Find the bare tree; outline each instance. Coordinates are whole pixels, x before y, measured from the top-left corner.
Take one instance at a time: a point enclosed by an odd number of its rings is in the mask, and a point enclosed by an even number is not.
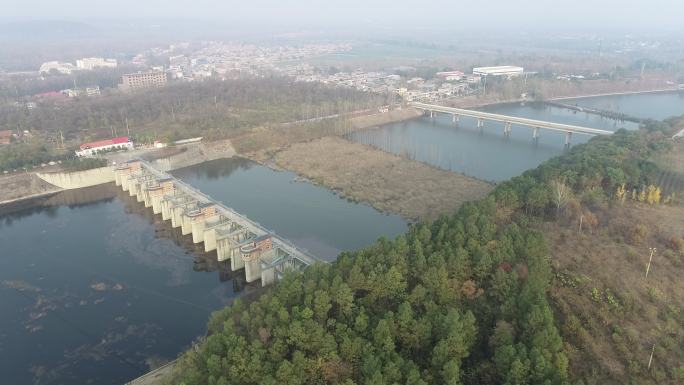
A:
[[[564,209],[568,202],[570,198],[571,191],[565,182],[565,177],[559,177],[551,181],[551,186],[553,193],[553,200],[556,205],[557,209],[556,215],[559,216],[562,209]]]

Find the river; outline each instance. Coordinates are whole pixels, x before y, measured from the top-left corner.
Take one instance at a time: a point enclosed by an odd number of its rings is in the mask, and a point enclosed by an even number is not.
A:
[[[210,312],[224,306],[237,296],[259,291],[259,284],[245,285],[243,271],[231,272],[228,263],[217,263],[215,252],[203,253],[203,245],[193,245],[190,236],[185,236],[112,184],[92,188],[60,193],[32,207],[0,217],[0,368],[3,384],[121,384],[145,372],[156,363],[173,358],[204,332]],[[243,159],[215,161],[176,171],[176,175],[273,230],[330,261],[342,250],[353,250],[370,244],[383,235],[393,237],[408,230],[406,222],[400,217],[381,213],[366,205],[353,203],[340,198],[327,189],[295,180],[291,172],[277,172]]]
[[[204,332],[209,313],[229,303],[236,297],[260,292],[259,285],[245,285],[242,272],[231,273],[226,263],[217,263],[214,252],[206,254],[176,229],[112,185],[60,193],[12,214],[0,214],[0,372],[6,384],[121,384],[165,360],[172,359]],[[391,238],[408,228],[400,217],[380,213],[366,205],[348,202],[324,188],[297,180],[291,172],[278,172],[239,158],[215,161],[175,171],[175,175],[312,252],[331,261],[340,250],[355,249],[371,243],[382,234]],[[510,138],[504,138],[501,125],[488,123],[481,134],[467,118],[454,128],[447,116],[435,119],[420,118],[354,134],[352,138],[449,169],[489,180],[504,180],[564,151],[562,135],[544,131],[537,145],[532,142],[530,128],[514,127]],[[636,116],[657,117],[684,113],[684,104],[679,94],[576,99],[572,103],[596,103],[597,108],[614,99],[622,111]],[[488,111],[608,129],[632,128],[636,125],[534,104],[489,106]],[[574,143],[588,140],[576,135]]]
[[[542,129],[537,143],[532,140],[532,128],[514,125],[509,137],[503,136],[503,123],[486,121],[483,130],[477,129],[475,119],[462,118],[457,125],[452,124],[451,115],[437,114],[435,118],[421,117],[402,122],[385,125],[379,128],[358,131],[348,135],[349,139],[374,146],[383,150],[431,164],[440,168],[495,182],[506,180],[538,165],[544,161],[565,152],[564,134]],[[572,99],[568,103],[607,109],[612,108],[636,117],[657,118],[684,114],[684,93],[670,93],[638,94]],[[481,109],[489,112],[614,131],[621,128],[634,129],[638,127],[637,123],[612,120],[596,115],[559,108],[538,103],[490,105]],[[574,134],[572,144],[587,142],[590,136]]]

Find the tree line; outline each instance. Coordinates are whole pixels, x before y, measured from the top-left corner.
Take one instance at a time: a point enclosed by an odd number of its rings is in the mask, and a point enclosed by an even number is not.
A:
[[[296,82],[286,78],[275,77],[271,78],[228,80],[212,80],[171,84],[166,87],[149,89],[129,94],[115,93],[101,97],[81,98],[74,102],[43,102],[39,108],[30,110],[9,105],[0,108],[0,129],[26,129],[47,132],[63,131],[65,136],[72,137],[105,134],[115,131],[119,133],[146,134],[155,133],[160,137],[174,138],[205,133],[223,135],[241,128],[306,119],[384,104],[384,97],[348,89],[328,87],[320,84]]]

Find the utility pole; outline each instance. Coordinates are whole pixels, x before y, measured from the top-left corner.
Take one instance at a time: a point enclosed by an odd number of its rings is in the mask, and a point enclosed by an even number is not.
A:
[[[649,262],[648,263],[646,271],[645,278],[647,278],[648,274],[649,273],[652,260],[652,258],[654,254],[657,250],[656,248],[649,248],[650,252]]]
[[[652,363],[653,356],[654,354],[655,344],[654,342],[648,363],[648,369],[649,371]]]
[[[127,114],[125,117],[125,123],[127,132],[127,136],[131,137],[130,136],[130,133],[128,119]]]

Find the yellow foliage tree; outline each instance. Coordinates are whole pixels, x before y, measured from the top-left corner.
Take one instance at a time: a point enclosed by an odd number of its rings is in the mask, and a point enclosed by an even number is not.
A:
[[[645,189],[643,189],[639,192],[638,197],[638,201],[641,202],[645,202],[647,197],[647,195]]]
[[[647,203],[652,204],[652,205],[659,204],[661,200],[661,191],[659,187],[653,185],[649,185],[646,194],[647,194],[646,199]]]
[[[625,184],[620,185],[622,186],[618,186],[616,193],[616,197],[621,203],[623,205],[626,197],[626,193]]]

